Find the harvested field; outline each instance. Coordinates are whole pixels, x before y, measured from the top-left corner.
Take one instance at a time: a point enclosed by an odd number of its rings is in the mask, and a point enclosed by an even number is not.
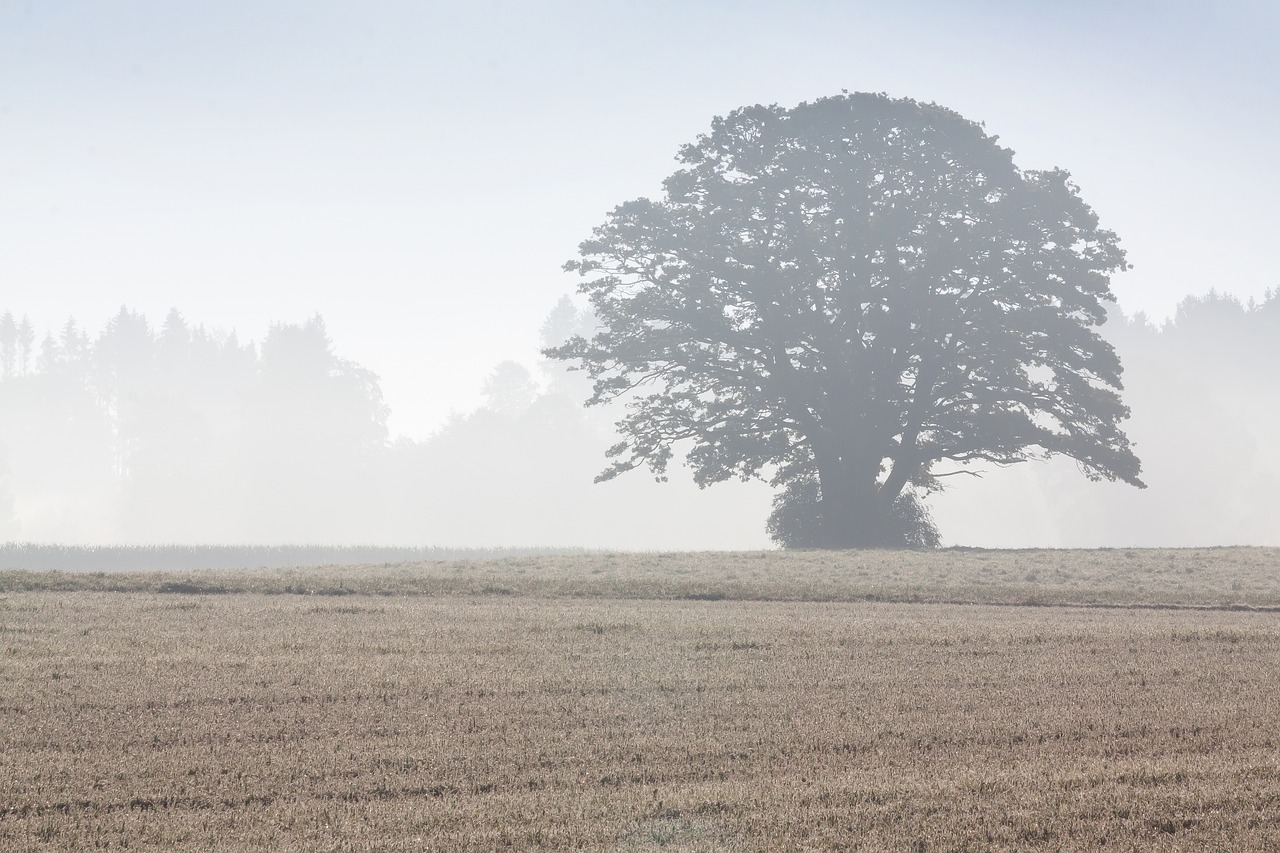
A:
[[[13,591],[0,597],[0,848],[540,850],[1113,849],[1260,850],[1280,848],[1280,614],[1246,610],[1113,609],[832,601],[711,600],[670,595],[651,598],[524,594],[518,561],[478,572],[511,592],[316,595]],[[1198,583],[1230,589],[1229,569],[1203,565]],[[329,570],[321,576],[348,586],[368,577]],[[1227,552],[1248,568],[1262,551]],[[605,568],[625,579],[626,565]]]

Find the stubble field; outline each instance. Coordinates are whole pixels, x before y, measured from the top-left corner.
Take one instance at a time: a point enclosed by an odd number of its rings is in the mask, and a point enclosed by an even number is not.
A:
[[[1272,583],[1280,564],[1276,550],[798,555],[724,555],[546,558],[478,564],[160,576],[4,574],[0,599],[0,849],[809,850],[1123,849],[1260,850],[1280,848],[1280,619]]]

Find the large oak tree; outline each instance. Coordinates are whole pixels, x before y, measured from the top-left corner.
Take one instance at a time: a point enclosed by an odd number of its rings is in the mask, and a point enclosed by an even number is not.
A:
[[[1004,465],[1055,453],[1074,458],[1085,476],[1140,485],[1140,464],[1122,430],[1121,365],[1113,349],[1093,329],[1105,321],[1111,274],[1126,267],[1124,254],[1062,170],[1024,171],[982,126],[940,106],[870,94],[847,94],[793,107],[751,106],[714,120],[710,132],[682,149],[660,200],[636,199],[615,209],[565,268],[577,271],[602,328],[592,338],[578,336],[546,353],[585,369],[594,381],[593,405],[624,398],[627,408],[604,480],[644,464],[661,478],[680,444],[698,483],[765,476],[779,489],[769,530],[782,544],[839,547],[926,544],[934,539],[920,499],[953,473],[975,473],[972,463]]]

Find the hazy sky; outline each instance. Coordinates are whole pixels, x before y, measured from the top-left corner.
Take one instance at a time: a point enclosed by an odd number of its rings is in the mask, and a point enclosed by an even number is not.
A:
[[[849,2],[333,2],[329,0],[0,0],[0,307],[28,314],[43,330],[72,314],[96,327],[125,303],[159,321],[172,305],[194,320],[259,338],[267,323],[323,314],[340,353],[381,373],[395,431],[422,438],[452,410],[474,407],[484,378],[503,358],[536,363],[537,326],[557,299],[576,285],[559,267],[609,208],[632,197],[656,194],[678,147],[706,129],[712,116],[756,102],[788,105],[851,89],[944,103],[999,135],[1023,168],[1067,167],[1105,224],[1119,233],[1135,268],[1115,282],[1122,307],[1163,317],[1184,296],[1214,287],[1248,297],[1280,283],[1274,252],[1280,177],[1273,164],[1280,131],[1279,14],[1274,3],[1082,2],[863,3]]]

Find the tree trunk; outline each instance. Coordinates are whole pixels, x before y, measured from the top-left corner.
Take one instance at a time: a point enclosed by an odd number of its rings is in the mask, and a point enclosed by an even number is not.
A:
[[[879,493],[874,469],[858,474],[854,465],[833,465],[827,470],[819,470],[819,481],[822,495],[819,507],[821,518],[819,547],[839,549],[897,546],[904,544],[891,518],[892,501],[885,502]]]

